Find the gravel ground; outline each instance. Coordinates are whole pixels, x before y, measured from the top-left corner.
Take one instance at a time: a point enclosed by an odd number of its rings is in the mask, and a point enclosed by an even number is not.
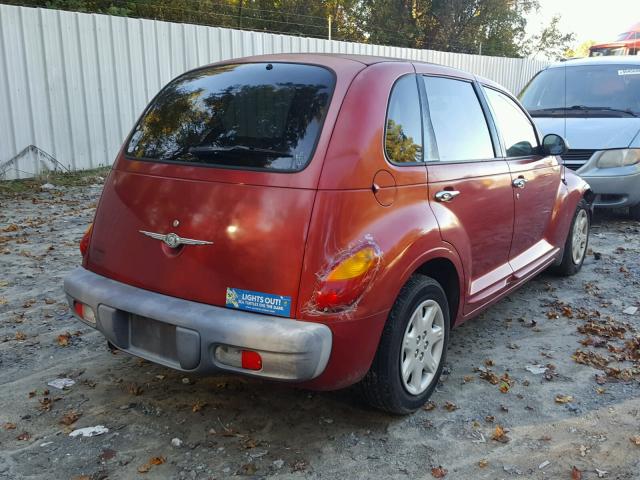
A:
[[[640,307],[640,224],[612,214],[596,216],[588,258],[580,275],[563,280],[544,273],[478,318],[453,331],[445,375],[430,404],[412,416],[394,417],[366,408],[353,390],[321,394],[239,377],[192,377],[120,353],[109,353],[103,336],[71,318],[61,289],[64,275],[81,261],[77,243],[91,218],[101,190],[100,178],[87,180],[87,184],[0,194],[0,479],[29,478],[92,479],[157,478],[218,479],[232,476],[298,478],[416,478],[489,479],[512,478],[543,479],[640,479],[640,313],[623,313],[630,307]],[[103,424],[109,432],[89,438],[69,436],[72,430]],[[76,383],[64,391],[46,385],[59,377],[70,377]]]

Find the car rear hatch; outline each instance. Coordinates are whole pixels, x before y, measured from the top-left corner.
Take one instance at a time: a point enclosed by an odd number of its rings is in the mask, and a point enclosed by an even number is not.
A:
[[[205,67],[188,73],[171,82],[149,105],[122,150],[105,188],[98,208],[85,267],[104,276],[148,290],[198,302],[288,316],[294,316],[307,232],[323,157],[345,88],[338,86],[334,69],[309,64],[262,61]],[[351,77],[364,66],[349,61],[344,74]]]

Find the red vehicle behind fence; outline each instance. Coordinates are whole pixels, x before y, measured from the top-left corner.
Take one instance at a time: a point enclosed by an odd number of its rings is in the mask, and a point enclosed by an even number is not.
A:
[[[640,22],[638,22],[627,31],[619,35],[614,42],[608,42],[591,46],[589,56],[605,56],[636,55],[640,55]]]
[[[197,373],[232,372],[295,383],[311,389],[338,389],[359,382],[365,397],[376,407],[403,414],[419,408],[434,390],[443,367],[450,328],[474,316],[549,266],[567,275],[579,271],[588,243],[591,195],[586,183],[558,163],[565,144],[558,135],[549,135],[541,142],[529,116],[509,93],[492,82],[458,70],[435,65],[369,57],[309,54],[253,57],[216,64],[191,71],[171,82],[149,105],[118,156],[101,197],[94,223],[82,241],[83,265],[65,279],[65,291],[78,318],[101,331],[112,346],[172,368]]]

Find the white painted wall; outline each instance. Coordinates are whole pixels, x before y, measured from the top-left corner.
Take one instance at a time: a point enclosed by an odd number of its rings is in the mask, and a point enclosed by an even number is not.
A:
[[[147,103],[164,84],[185,71],[210,62],[257,54],[292,52],[335,52],[387,56],[438,63],[463,69],[490,78],[517,93],[537,71],[547,65],[543,61],[471,55],[353,43],[157,21],[4,5],[0,5],[0,179],[23,178],[39,173],[43,168],[53,169],[57,160],[59,168],[86,169],[111,164],[122,142]]]

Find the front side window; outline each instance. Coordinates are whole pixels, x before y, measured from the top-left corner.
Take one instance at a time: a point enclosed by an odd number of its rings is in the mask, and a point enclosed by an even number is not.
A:
[[[385,150],[390,162],[401,164],[422,162],[422,125],[419,95],[415,75],[407,75],[398,80],[393,87],[389,102],[385,133]]]
[[[436,140],[440,161],[475,160],[494,158],[493,146],[487,123],[478,98],[471,83],[465,81],[446,78],[423,76],[428,104],[428,110]]]
[[[305,167],[312,155],[329,105],[335,82],[334,75],[325,68],[310,65],[279,63],[257,63],[218,66],[200,69],[181,76],[164,88],[149,107],[136,127],[126,148],[128,158],[184,164],[256,169],[272,171],[298,171]]]
[[[483,87],[483,88],[495,117],[495,121],[503,139],[505,145],[507,157],[530,156],[536,154],[538,145],[534,128],[528,118],[516,103],[510,98],[502,93],[490,88]]]

